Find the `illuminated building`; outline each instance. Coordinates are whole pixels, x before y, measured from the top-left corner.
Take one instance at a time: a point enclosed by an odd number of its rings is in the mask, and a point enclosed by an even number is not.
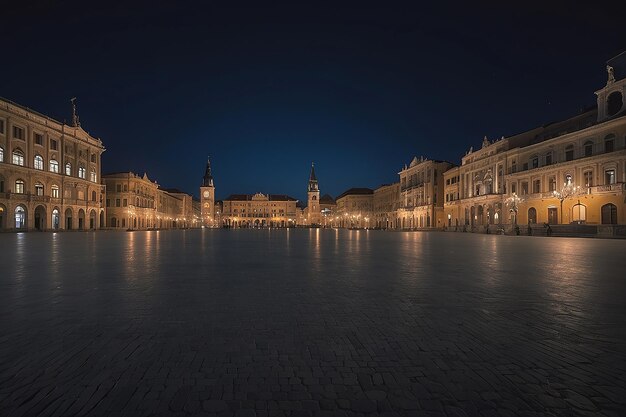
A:
[[[234,194],[223,200],[221,217],[223,226],[228,227],[236,228],[295,227],[297,214],[296,207],[297,199],[286,195],[281,195],[257,193],[253,195],[247,194]]]
[[[340,195],[336,198],[337,208],[335,219],[335,223],[338,227],[347,228],[368,228],[371,226],[370,222],[373,222],[373,190],[368,188],[351,188]]]
[[[0,99],[0,230],[78,230],[99,229],[104,220],[103,189],[100,183],[101,155],[104,150],[101,140],[93,137],[82,128],[73,105],[72,126],[62,123],[5,99]]]

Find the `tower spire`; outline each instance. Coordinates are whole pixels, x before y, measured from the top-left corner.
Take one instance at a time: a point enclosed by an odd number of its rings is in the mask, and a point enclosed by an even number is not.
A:
[[[314,163],[312,162],[311,166],[311,170],[308,187],[308,191],[318,191],[318,182],[315,174]]]
[[[203,186],[210,186],[210,187],[214,186],[213,182],[213,178],[211,170],[210,160],[210,156],[207,157],[207,162],[205,172],[203,179]]]

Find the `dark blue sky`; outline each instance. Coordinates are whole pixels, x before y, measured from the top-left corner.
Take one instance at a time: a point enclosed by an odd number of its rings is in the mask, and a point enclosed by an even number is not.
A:
[[[386,7],[301,5],[264,6],[229,8],[189,2],[153,2],[85,7],[90,2],[38,1],[4,6],[0,34],[3,40],[0,95],[55,118],[71,120],[69,98],[76,96],[82,125],[91,134],[102,139],[107,149],[103,157],[103,172],[122,171],[146,172],[163,187],[176,187],[197,196],[207,155],[211,155],[218,199],[233,193],[285,193],[304,200],[311,161],[315,161],[321,191],[335,196],[352,186],[371,187],[397,180],[397,172],[416,155],[458,163],[469,146],[479,146],[484,135],[494,139],[567,117],[596,102],[593,92],[606,82],[605,61],[626,49],[626,31],[620,11],[604,6],[546,7],[515,10],[501,2],[483,6],[456,6],[448,4],[433,8],[390,2]]]

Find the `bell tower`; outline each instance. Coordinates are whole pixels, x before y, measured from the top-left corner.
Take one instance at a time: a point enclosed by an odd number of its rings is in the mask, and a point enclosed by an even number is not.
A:
[[[215,200],[215,190],[213,178],[211,170],[210,159],[208,157],[202,184],[200,190],[201,211],[202,225],[209,227],[219,226],[216,224],[214,204]]]
[[[308,210],[308,225],[312,226],[321,224],[321,215],[319,201],[320,193],[316,176],[314,168],[314,164],[312,162],[310,176],[308,184],[308,202],[307,206]]]

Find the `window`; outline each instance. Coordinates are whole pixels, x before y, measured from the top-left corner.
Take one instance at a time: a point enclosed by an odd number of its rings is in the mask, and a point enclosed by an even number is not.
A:
[[[605,149],[605,151],[606,153],[614,151],[615,136],[611,134],[606,137],[604,141]]]
[[[127,207],[127,199],[123,199],[123,207]]]
[[[586,221],[586,206],[583,205],[579,203],[576,203],[572,208],[572,219],[574,222],[581,223]]]
[[[530,165],[533,169],[539,167],[539,160],[538,156],[534,156],[531,158]]]
[[[95,202],[97,197],[96,195],[96,191],[92,191],[92,201],[94,201]]]
[[[609,169],[605,171],[605,185],[615,184],[616,180],[616,174],[615,169]]]
[[[65,175],[66,175],[70,176],[72,173],[72,168],[71,163],[67,162],[65,166]]]
[[[40,155],[36,155],[34,159],[34,168],[39,170],[43,170],[43,159]]]
[[[16,229],[26,228],[26,215],[25,210],[22,206],[18,206],[15,210],[15,225]]]
[[[538,179],[533,181],[533,193],[540,193],[541,191],[541,181]]]
[[[565,179],[565,184],[568,185],[572,185],[573,181],[573,178],[571,174],[566,174]]]
[[[0,147],[0,162],[3,162],[4,160],[4,151],[2,147]]]
[[[568,145],[565,149],[565,160],[568,161],[572,161],[574,158],[574,149],[573,145]]]
[[[51,150],[58,150],[58,144],[57,140],[51,139],[50,142],[50,146]]]
[[[90,175],[90,179],[92,182],[96,182],[97,180],[96,172],[94,168],[92,168],[91,171]]]
[[[84,179],[86,178],[86,170],[85,168],[81,166],[78,170],[78,177]]]
[[[511,193],[514,194],[516,193],[516,185],[518,184],[514,183],[511,183]]]
[[[552,164],[553,156],[552,152],[548,152],[545,157],[545,161],[546,165],[550,165]]]
[[[49,161],[49,171],[54,173],[58,173],[59,171],[59,162],[53,159]]]
[[[527,195],[529,190],[528,189],[528,182],[525,181],[521,183],[521,194],[523,195]]]
[[[121,184],[116,184],[116,192],[121,192],[122,189]]]
[[[22,194],[24,193],[25,185],[24,181],[20,179],[17,179],[15,183],[15,188],[14,192],[18,194]]]
[[[59,198],[60,193],[59,192],[59,187],[56,185],[52,185],[51,188],[51,197],[54,198]]]
[[[38,133],[34,133],[34,141],[36,145],[43,145],[43,135]]]
[[[584,154],[586,157],[591,156],[592,156],[593,152],[593,144],[591,141],[587,141],[584,145]]]
[[[39,196],[43,196],[44,194],[44,186],[40,183],[36,183],[35,186],[35,195]]]
[[[91,161],[92,163],[96,163],[96,154],[92,154],[91,157]]]
[[[0,119],[0,134],[4,134],[5,132],[5,127],[4,129],[5,123],[3,119]]]
[[[120,199],[116,199],[116,207],[120,207]]]
[[[551,192],[556,191],[556,178],[554,177],[550,177],[549,180],[549,191]]]
[[[12,160],[13,164],[21,166],[24,166],[24,155],[20,149],[13,151],[12,158]]]
[[[593,185],[593,172],[591,171],[585,171],[583,174],[584,183],[585,187],[592,187]]]
[[[514,159],[512,162],[511,171],[512,173],[516,173],[517,169],[516,162]]]
[[[24,140],[24,129],[20,127],[16,126],[14,126],[13,129],[13,137],[16,139]]]
[[[126,184],[124,184],[123,189],[124,192],[127,192],[128,190],[128,185]]]

